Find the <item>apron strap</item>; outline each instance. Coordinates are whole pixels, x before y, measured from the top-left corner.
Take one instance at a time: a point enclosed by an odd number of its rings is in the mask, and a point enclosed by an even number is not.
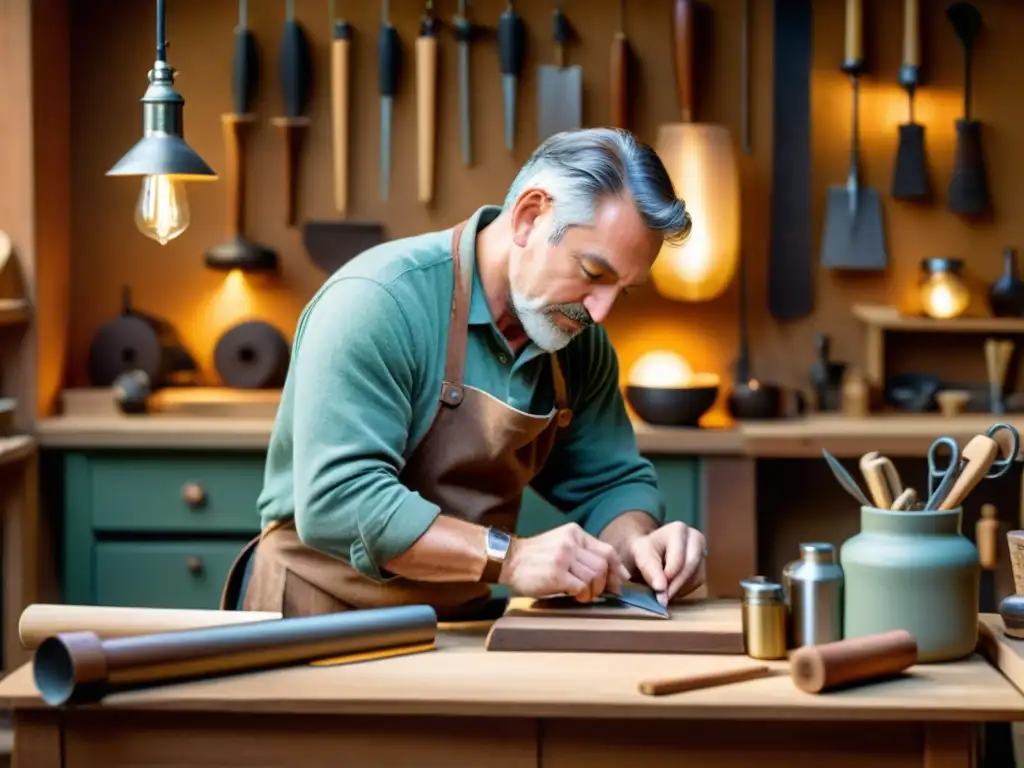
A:
[[[549,353],[555,398],[555,403],[557,410],[556,421],[558,428],[565,428],[572,422],[573,413],[569,406],[567,387],[557,353]]]
[[[460,259],[461,239],[466,223],[465,219],[454,227],[452,238],[452,248],[454,280],[451,315],[446,351],[445,376],[441,394],[441,401],[448,406],[457,407],[463,400],[463,375],[467,342],[469,306],[472,288],[472,261]]]

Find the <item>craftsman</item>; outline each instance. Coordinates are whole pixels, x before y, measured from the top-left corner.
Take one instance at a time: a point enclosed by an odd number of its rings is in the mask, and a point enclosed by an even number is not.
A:
[[[452,229],[401,239],[372,248],[339,269],[316,294],[299,318],[290,368],[269,445],[264,487],[258,501],[263,528],[244,593],[245,609],[281,611],[290,616],[408,603],[431,603],[441,619],[469,617],[491,599],[491,583],[528,597],[567,593],[586,603],[607,591],[618,592],[623,579],[646,581],[663,604],[703,583],[704,535],[680,522],[664,523],[664,506],[652,464],[641,456],[621,398],[617,356],[601,323],[626,288],[643,283],[665,239],[680,241],[690,233],[690,218],[655,152],[622,130],[592,129],[557,134],[546,141],[518,173],[502,207],[484,206]],[[535,536],[514,538],[522,491],[529,486],[558,509],[578,514],[579,519]],[[246,557],[240,557],[229,580],[226,597]]]

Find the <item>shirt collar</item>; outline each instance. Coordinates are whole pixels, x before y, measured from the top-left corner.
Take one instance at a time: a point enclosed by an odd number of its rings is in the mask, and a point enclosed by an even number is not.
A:
[[[460,241],[460,256],[471,260],[474,268],[468,322],[472,326],[493,324],[493,318],[476,265],[476,235],[498,217],[502,209],[497,206],[482,206],[468,221]]]

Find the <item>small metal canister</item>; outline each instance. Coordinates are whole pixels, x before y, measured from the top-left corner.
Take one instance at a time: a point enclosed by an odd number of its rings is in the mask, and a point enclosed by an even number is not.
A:
[[[782,585],[768,581],[764,576],[756,576],[739,582],[743,590],[742,611],[742,627],[745,652],[749,657],[762,660],[783,659],[787,654],[786,620],[787,614]]]
[[[790,617],[791,640],[793,647],[799,647],[837,641],[843,638],[842,626],[844,573],[837,561],[834,546],[827,543],[806,543],[800,545],[801,559],[786,566],[783,572],[783,578]]]

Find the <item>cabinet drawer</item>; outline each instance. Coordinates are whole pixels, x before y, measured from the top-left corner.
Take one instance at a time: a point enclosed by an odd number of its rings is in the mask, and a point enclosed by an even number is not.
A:
[[[185,532],[256,533],[260,527],[256,501],[263,485],[264,457],[261,453],[230,454],[212,452],[208,454],[146,453],[141,455],[121,454],[92,454],[85,457],[84,469],[90,502],[92,524],[96,530],[148,532]]]
[[[96,603],[100,605],[192,609],[217,609],[225,579],[232,563],[246,542],[240,541],[146,542],[98,542],[94,549],[95,567]]]

